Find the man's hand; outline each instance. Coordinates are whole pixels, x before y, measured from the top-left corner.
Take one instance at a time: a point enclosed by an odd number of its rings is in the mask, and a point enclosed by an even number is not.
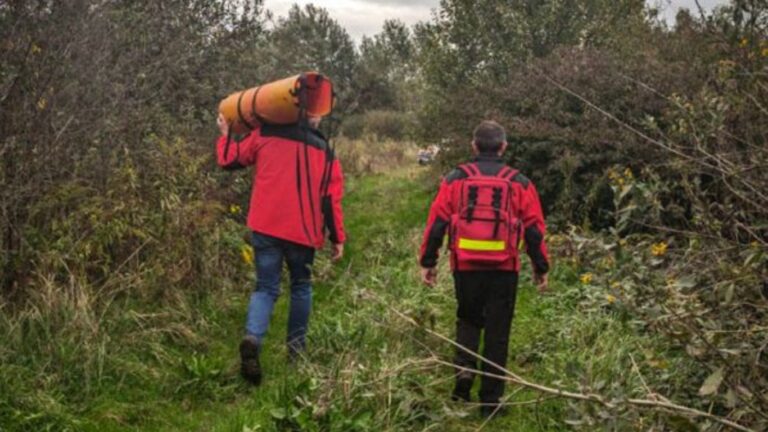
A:
[[[344,245],[345,244],[342,243],[338,244],[333,244],[332,247],[332,253],[331,258],[333,262],[337,262],[338,261],[343,257],[344,249]]]
[[[423,283],[428,286],[434,286],[436,282],[437,276],[437,267],[430,268],[422,267],[421,270],[421,278]]]
[[[539,273],[534,272],[533,278],[539,292],[541,294],[548,292],[548,277],[546,273],[542,274],[537,274]]]
[[[217,119],[217,124],[222,135],[223,136],[228,136],[230,127],[226,119],[223,114],[219,114],[218,118]]]

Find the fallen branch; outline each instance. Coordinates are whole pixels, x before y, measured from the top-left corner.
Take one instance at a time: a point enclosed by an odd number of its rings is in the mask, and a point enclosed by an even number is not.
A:
[[[733,421],[696,409],[673,403],[661,395],[657,395],[658,399],[641,399],[633,398],[620,401],[607,401],[605,397],[599,394],[574,392],[555,387],[551,387],[532,382],[495,363],[475,352],[459,344],[452,339],[421,325],[412,318],[393,307],[375,294],[369,291],[368,295],[384,306],[397,316],[415,327],[440,340],[448,343],[456,348],[469,354],[484,363],[491,366],[504,373],[504,375],[493,374],[475,369],[462,367],[436,358],[437,362],[462,370],[470,371],[477,374],[493,377],[543,393],[565,398],[587,402],[597,403],[609,409],[615,409],[622,404],[626,404],[648,409],[657,409],[680,413],[695,418],[705,418],[729,427],[735,430],[746,432],[756,432],[755,430],[748,428]]]

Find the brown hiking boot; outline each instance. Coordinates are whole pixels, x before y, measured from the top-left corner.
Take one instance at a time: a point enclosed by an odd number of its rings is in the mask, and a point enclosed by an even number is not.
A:
[[[259,354],[260,348],[256,338],[252,336],[245,336],[240,343],[241,369],[241,376],[247,381],[256,386],[260,385],[262,377],[262,373],[259,358]]]

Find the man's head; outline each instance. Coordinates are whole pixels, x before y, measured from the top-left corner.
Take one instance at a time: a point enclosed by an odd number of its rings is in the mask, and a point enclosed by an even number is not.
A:
[[[475,154],[492,155],[501,155],[505,151],[507,146],[506,135],[504,128],[495,121],[484,120],[474,129],[472,146]]]

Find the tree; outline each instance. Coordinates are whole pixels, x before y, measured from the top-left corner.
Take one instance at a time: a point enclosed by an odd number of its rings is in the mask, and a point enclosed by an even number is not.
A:
[[[333,81],[337,99],[337,108],[343,113],[353,110],[352,102],[355,98],[355,78],[357,55],[354,45],[348,33],[323,9],[310,4],[303,9],[295,4],[290,10],[287,17],[280,19],[277,25],[268,38],[268,51],[262,61],[268,65],[270,79],[277,79],[308,70],[314,70],[329,76]],[[339,118],[338,113],[332,117]]]
[[[417,74],[413,61],[415,48],[409,30],[404,23],[396,20],[386,20],[381,32],[372,37],[364,37],[360,46],[360,59],[358,67],[359,105],[367,110],[378,109],[398,110],[408,106],[412,107],[414,103],[408,101],[416,92],[410,91]]]
[[[105,186],[119,165],[135,162],[140,166],[147,150],[153,146],[147,136],[195,136],[213,124],[212,111],[221,97],[236,87],[239,75],[254,57],[246,47],[257,47],[264,34],[261,0],[252,0],[235,5],[227,1],[174,0],[160,3],[81,0],[59,2],[35,1],[3,2],[0,8],[0,180],[4,186],[0,192],[0,262],[4,292],[11,290],[34,265],[32,253],[47,239],[54,214],[34,215],[32,209],[72,182],[95,193],[106,193]]]

